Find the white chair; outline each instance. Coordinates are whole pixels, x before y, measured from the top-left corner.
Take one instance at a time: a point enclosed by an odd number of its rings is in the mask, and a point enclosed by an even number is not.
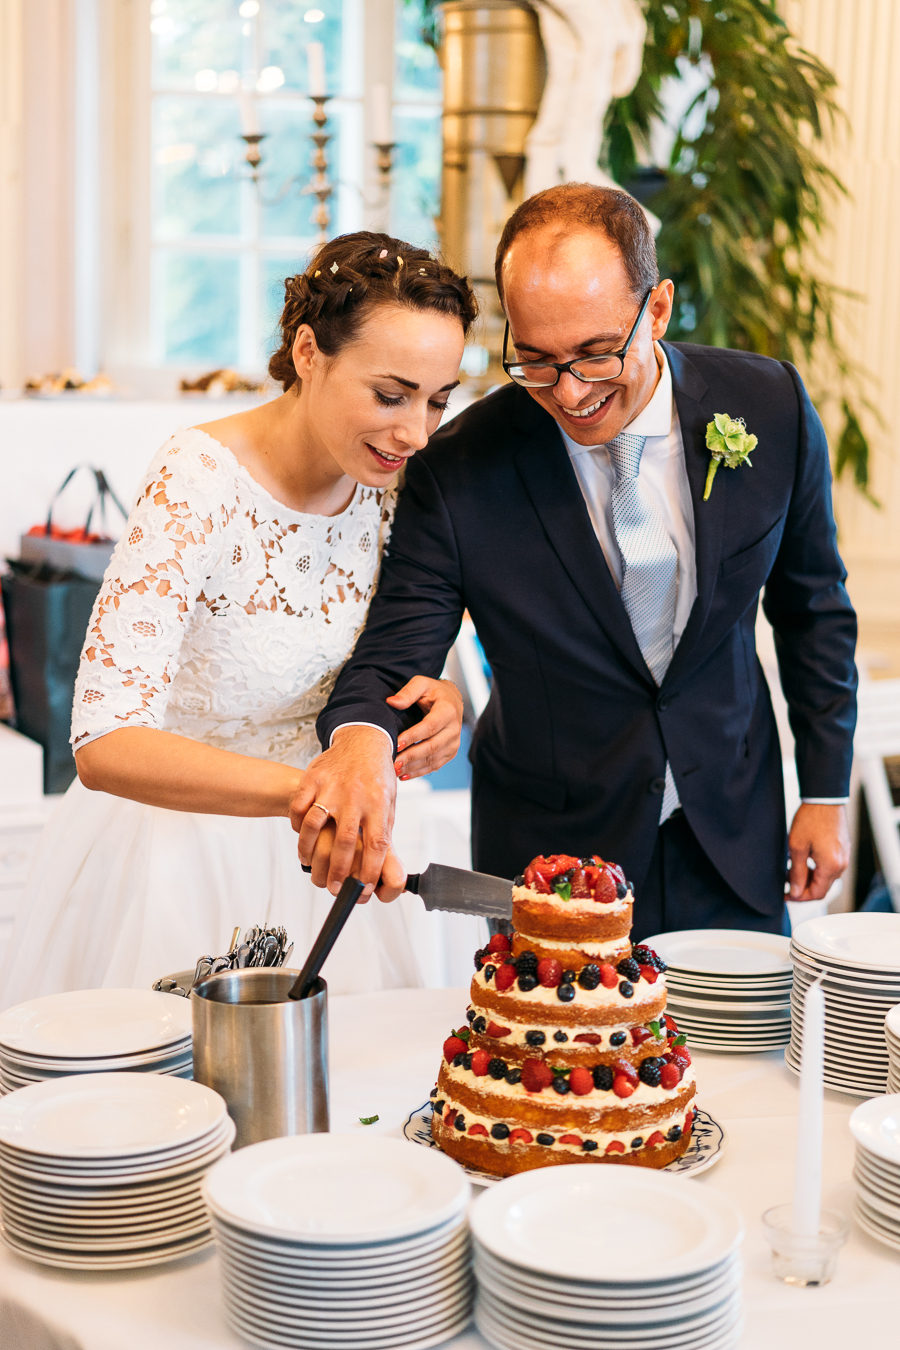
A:
[[[886,884],[889,889],[894,910],[900,911],[900,809],[894,806],[884,760],[889,757],[900,756],[900,679],[874,681],[862,679],[859,691],[859,714],[854,743],[854,776],[858,778],[864,793],[874,838]]]

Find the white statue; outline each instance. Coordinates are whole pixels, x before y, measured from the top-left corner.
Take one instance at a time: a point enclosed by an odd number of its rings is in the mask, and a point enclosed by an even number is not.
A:
[[[616,186],[598,166],[605,114],[611,100],[631,92],[640,74],[647,25],[637,0],[531,0],[538,12],[547,61],[547,79],[538,116],[526,141],[525,197],[562,182],[587,182]]]

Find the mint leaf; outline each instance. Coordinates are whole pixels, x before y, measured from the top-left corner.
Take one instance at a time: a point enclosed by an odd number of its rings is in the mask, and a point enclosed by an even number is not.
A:
[[[687,1039],[685,1034],[681,1034],[674,1038],[673,1043],[674,1046],[682,1046],[686,1044],[686,1039]]]
[[[360,1117],[359,1120],[361,1124],[366,1125],[370,1125],[379,1121],[379,1117],[377,1114],[370,1117]]]
[[[568,1068],[550,1066],[554,1076],[559,1077],[564,1077],[569,1075],[572,1069]]]
[[[661,1029],[659,1021],[652,1021],[647,1024],[648,1028],[657,1039],[661,1038]]]
[[[451,1030],[450,1035],[462,1040],[468,1044],[470,1038],[471,1032],[469,1028],[465,1028],[458,1030]]]
[[[569,881],[559,882],[554,882],[554,890],[559,897],[565,901],[571,900],[571,884]]]

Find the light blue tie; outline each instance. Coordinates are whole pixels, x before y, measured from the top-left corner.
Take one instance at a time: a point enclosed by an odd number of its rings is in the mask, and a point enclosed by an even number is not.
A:
[[[660,514],[644,495],[639,482],[640,464],[646,437],[623,432],[608,442],[607,449],[617,478],[611,494],[613,525],[623,569],[621,596],[641,652],[657,684],[661,685],[673,655],[678,554]],[[680,802],[670,768],[667,762],[661,817],[664,821]]]

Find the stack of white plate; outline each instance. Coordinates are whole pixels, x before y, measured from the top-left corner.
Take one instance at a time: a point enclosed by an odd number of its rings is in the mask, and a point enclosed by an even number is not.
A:
[[[827,1086],[845,1092],[867,1096],[883,1094],[887,1085],[889,1061],[885,1032],[885,1017],[900,1000],[900,914],[852,912],[829,915],[807,921],[795,929],[790,947],[795,970],[792,1000],[792,1039],[784,1057],[789,1068],[799,1074],[803,1024],[803,999],[809,986],[822,975],[826,1010],[824,1081]]]
[[[35,1083],[73,1074],[119,1071],[160,1073],[187,1078],[192,1077],[191,1012],[189,1001],[153,991],[136,989],[101,989],[63,993],[31,1000],[0,1013],[0,1093],[9,1092]]]
[[[888,1053],[889,1065],[887,1083],[887,1091],[891,1094],[900,1093],[900,1005],[890,1010],[885,1019],[885,1036]]]
[[[471,1317],[473,1285],[469,1236],[465,1216],[471,1186],[460,1168],[442,1153],[410,1149],[402,1139],[315,1135],[272,1140],[246,1147],[219,1163],[207,1176],[204,1189],[220,1251],[226,1315],[236,1334],[271,1350],[387,1350],[391,1347],[419,1350],[445,1341],[463,1329]]]
[[[503,1350],[560,1350],[731,1350],[741,1334],[741,1218],[730,1203],[717,1192],[681,1178],[631,1168],[565,1167],[521,1173],[482,1193],[470,1211],[478,1286],[475,1322],[485,1338]]]
[[[703,929],[677,931],[648,937],[644,943],[656,951],[667,964],[667,1008],[693,1048],[732,1052],[759,1052],[787,1045],[791,1032],[790,998],[792,981],[789,938],[747,930]]]
[[[856,1221],[868,1234],[900,1251],[900,1094],[878,1097],[857,1107],[850,1119],[850,1127],[857,1144],[854,1176],[858,1184],[856,1203]]]
[[[219,1095],[207,1087],[166,1075],[117,1073],[64,1077],[7,1094],[0,1102],[0,1206],[3,1240],[15,1251],[42,1264],[69,1269],[101,1270],[138,1268],[170,1261],[211,1241],[209,1218],[200,1191],[206,1170],[229,1150],[236,1130]]]

